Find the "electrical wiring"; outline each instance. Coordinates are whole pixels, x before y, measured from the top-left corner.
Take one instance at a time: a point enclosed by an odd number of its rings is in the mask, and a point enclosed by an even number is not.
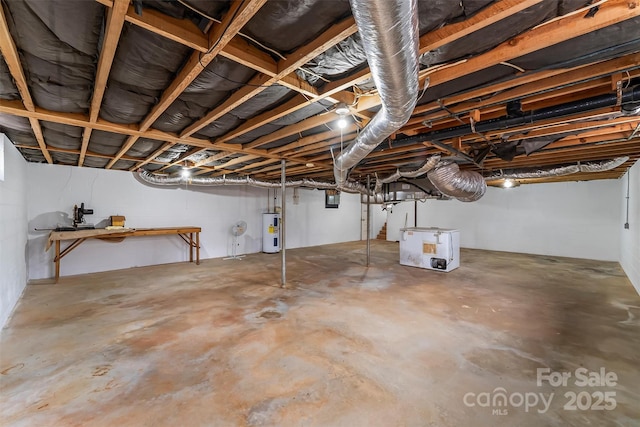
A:
[[[248,35],[238,31],[238,35],[253,43],[262,49],[273,54],[283,60],[288,58],[276,50],[265,45]],[[194,12],[211,21],[220,24],[221,22],[219,19],[215,18],[196,8],[183,0],[176,0],[181,4]],[[315,77],[327,83],[332,82],[323,76],[303,67],[299,67],[298,70]],[[207,52],[210,53],[220,41],[224,33]],[[268,87],[268,85],[253,85],[245,84],[254,87]],[[217,74],[220,77],[233,82],[235,82]],[[234,19],[235,15],[231,18]]]
[[[277,51],[264,45],[258,41],[251,37],[243,33],[238,32],[238,36],[239,35],[257,45],[263,49],[268,51],[279,57],[284,60],[286,57]],[[176,0],[181,4],[186,7],[205,18],[217,23],[221,23],[221,21],[192,6],[183,0]]]

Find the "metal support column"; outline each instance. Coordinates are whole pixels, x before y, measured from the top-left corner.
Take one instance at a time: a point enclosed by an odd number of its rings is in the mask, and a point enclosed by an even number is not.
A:
[[[370,180],[370,175],[367,175],[367,219],[366,223],[367,229],[367,243],[366,258],[366,262],[367,268],[370,264],[370,257],[371,223],[370,201],[371,197]]]
[[[281,285],[284,288],[286,284],[286,215],[286,170],[285,159],[281,159],[281,199],[282,203],[281,212],[280,228],[281,232]]]

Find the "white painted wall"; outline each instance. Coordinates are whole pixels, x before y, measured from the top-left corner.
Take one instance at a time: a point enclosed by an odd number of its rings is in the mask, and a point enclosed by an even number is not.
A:
[[[74,204],[85,203],[85,207],[94,209],[94,215],[87,216],[87,221],[99,225],[111,215],[125,215],[127,226],[136,228],[193,225],[202,227],[201,240],[201,259],[229,256],[231,252],[232,239],[229,229],[235,221],[242,219],[248,223],[247,232],[239,238],[238,254],[260,252],[262,242],[262,213],[267,211],[267,203],[273,204],[266,190],[242,186],[173,188],[153,187],[140,182],[129,172],[37,164],[28,164],[29,185],[28,198],[29,240],[29,279],[53,277],[53,250],[44,252],[48,232],[33,229],[55,227],[57,223],[70,223]],[[117,244],[94,240],[88,240],[64,258],[61,264],[61,276],[188,260],[188,248],[177,236],[133,237]],[[360,208],[358,196],[343,194],[339,209],[325,209],[323,191],[300,190],[300,205],[293,205],[293,190],[287,190],[287,247],[311,246],[359,239],[359,222]]]
[[[4,326],[24,289],[27,281],[26,259],[27,233],[27,204],[26,193],[27,181],[26,177],[27,165],[22,156],[4,134],[0,134],[0,144],[4,149],[4,179],[0,181],[0,328]]]
[[[415,212],[414,201],[405,201],[392,206],[387,207],[387,241],[400,241],[400,229],[406,227],[413,227],[414,225]],[[424,227],[428,226],[428,224],[422,224],[418,221],[417,226]],[[423,205],[427,202],[421,202],[417,201],[418,205]]]
[[[424,227],[429,226],[460,229],[461,233],[461,243],[462,247],[504,251],[617,261],[620,255],[620,180],[600,180],[596,181],[534,184],[509,189],[489,188],[481,200],[471,203],[430,200],[423,204],[418,203],[418,225]],[[412,225],[413,203],[395,205],[388,221],[395,228],[389,232],[389,240],[399,240],[398,224],[404,223],[405,213],[409,212],[409,224]]]
[[[621,190],[622,194],[620,230],[621,230],[620,241],[620,263],[636,290],[640,293],[640,161],[638,161],[627,173],[621,180]],[[624,229],[624,225],[627,220],[627,186],[629,186],[629,229]]]
[[[381,204],[373,204],[373,203],[369,205],[371,210],[370,223],[370,233],[371,239],[375,239],[387,220],[387,215],[386,210],[383,210]],[[367,216],[367,207],[366,203],[361,203],[361,233],[360,240],[366,240],[367,234],[366,236],[367,230],[366,224]]]
[[[338,208],[325,208],[325,196],[323,190],[301,189],[297,190],[300,197],[296,206],[293,201],[293,189],[287,189],[286,222],[286,248],[296,248],[359,240],[360,236],[360,195],[345,193],[340,193],[340,203]]]

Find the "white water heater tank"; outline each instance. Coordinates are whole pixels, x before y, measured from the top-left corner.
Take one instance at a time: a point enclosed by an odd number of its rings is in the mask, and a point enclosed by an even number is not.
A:
[[[281,218],[279,213],[263,213],[263,247],[262,251],[266,253],[275,253],[279,252],[281,248],[280,237],[280,224]]]

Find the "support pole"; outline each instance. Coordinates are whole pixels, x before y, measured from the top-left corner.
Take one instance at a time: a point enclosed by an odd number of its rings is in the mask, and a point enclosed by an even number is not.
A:
[[[370,201],[371,197],[370,182],[370,175],[367,175],[367,219],[366,223],[367,229],[367,241],[366,260],[366,264],[368,268],[370,264],[370,257],[371,223]]]
[[[417,200],[414,200],[414,227],[417,227]]]
[[[286,231],[285,227],[286,221],[285,215],[286,217],[286,181],[285,183],[286,175],[286,170],[285,159],[281,159],[281,199],[282,203],[281,214],[280,226],[281,234],[281,287],[284,288],[286,284]]]

